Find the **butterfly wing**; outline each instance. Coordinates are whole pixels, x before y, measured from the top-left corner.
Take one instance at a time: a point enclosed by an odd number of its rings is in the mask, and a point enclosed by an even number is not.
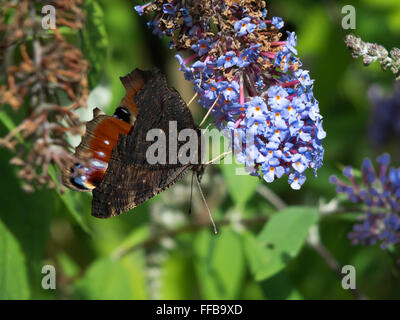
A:
[[[170,140],[176,142],[176,150],[180,149],[184,142],[176,141],[176,137],[169,134],[170,122],[174,123],[177,132],[184,129],[195,129],[200,142],[200,132],[194,122],[190,111],[176,90],[168,88],[166,81],[160,72],[154,70],[149,77],[148,73],[143,87],[134,97],[134,104],[140,106],[137,118],[129,135],[120,135],[117,145],[114,147],[108,167],[101,184],[93,190],[92,215],[101,218],[106,218],[117,215],[133,208],[174,184],[187,170],[199,166],[195,164],[182,164],[177,161],[173,163],[169,153]],[[166,135],[166,163],[149,164],[146,155],[147,150],[155,142],[146,140],[147,133],[152,129],[162,130]]]
[[[70,189],[83,192],[90,192],[101,180],[105,171],[114,146],[117,143],[120,133],[128,134],[131,129],[130,124],[114,117],[106,115],[96,108],[92,120],[86,123],[86,130],[81,142],[76,148],[74,158],[62,168],[62,183]]]
[[[155,168],[150,165],[136,165],[128,164],[120,160],[115,160],[109,167],[100,186],[93,190],[92,211],[92,215],[99,218],[107,218],[118,215],[135,207],[161,192],[173,184],[185,174],[192,165],[187,165],[175,168],[165,168],[157,167]]]
[[[142,88],[147,81],[152,78],[152,73],[147,71],[143,71],[136,69],[123,77],[119,77],[126,91],[125,95],[122,99],[120,103],[118,108],[116,110],[117,114],[121,108],[126,112],[128,117],[127,122],[133,124],[138,114],[138,105],[134,101],[134,97]]]
[[[62,181],[65,186],[75,191],[88,192],[92,191],[101,181],[104,175],[113,148],[116,144],[120,133],[127,134],[130,130],[136,119],[138,112],[138,108],[133,99],[136,93],[140,91],[146,81],[152,77],[152,73],[136,69],[120,79],[127,92],[112,116],[106,115],[100,109],[95,108],[93,112],[93,119],[86,123],[86,129],[80,144],[76,147],[73,162],[65,165],[62,171]]]

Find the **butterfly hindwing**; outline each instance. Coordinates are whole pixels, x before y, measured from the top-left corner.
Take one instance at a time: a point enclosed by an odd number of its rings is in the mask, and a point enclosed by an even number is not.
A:
[[[128,134],[137,117],[138,112],[138,108],[134,101],[134,97],[141,89],[145,83],[152,76],[151,72],[147,72],[136,69],[120,79],[126,91],[125,95],[112,116],[107,115],[97,108],[93,109],[93,119],[86,123],[86,129],[80,144],[76,147],[74,157],[63,167],[62,174],[62,181],[64,185],[73,190],[84,192],[89,192],[93,190],[103,178],[113,148],[118,141],[119,133]]]
[[[135,207],[166,189],[177,181],[192,166],[188,165],[175,168],[160,168],[162,167],[152,168],[151,166],[133,165],[129,165],[117,160],[113,163],[120,166],[113,170],[114,165],[109,167],[100,187],[93,190],[92,215],[101,218],[106,218],[114,216],[127,211]]]

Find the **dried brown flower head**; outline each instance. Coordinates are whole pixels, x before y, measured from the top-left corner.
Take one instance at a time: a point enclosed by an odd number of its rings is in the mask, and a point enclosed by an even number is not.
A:
[[[20,167],[19,177],[27,182],[23,188],[29,192],[39,185],[55,186],[48,170],[50,164],[56,164],[61,167],[73,160],[66,134],[83,134],[82,124],[74,110],[85,107],[89,92],[87,74],[89,66],[80,49],[68,42],[59,27],[65,27],[75,31],[83,28],[85,16],[82,10],[82,0],[34,1],[25,0],[17,1],[7,1],[1,0],[0,5],[2,14],[0,20],[0,56],[2,60],[0,67],[4,78],[0,77],[0,113],[13,111],[26,114],[25,118],[19,123],[4,137],[0,139],[0,145],[16,153],[10,163]],[[56,30],[43,30],[41,8],[47,4],[53,5],[57,11]]]

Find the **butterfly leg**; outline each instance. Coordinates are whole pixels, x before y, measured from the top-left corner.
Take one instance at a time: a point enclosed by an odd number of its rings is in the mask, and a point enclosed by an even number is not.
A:
[[[196,92],[187,105],[189,106],[192,102],[193,104],[193,102],[198,95],[198,93]]]
[[[200,128],[204,123],[205,121],[208,117],[213,109],[217,103],[221,94],[219,94],[215,100],[212,106],[211,106],[206,114],[202,120],[199,126]]]

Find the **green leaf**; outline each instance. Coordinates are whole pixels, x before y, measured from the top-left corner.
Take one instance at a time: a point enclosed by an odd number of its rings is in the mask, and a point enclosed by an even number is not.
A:
[[[58,255],[58,262],[60,265],[63,272],[67,277],[71,278],[77,275],[80,269],[80,267],[72,259],[69,255],[64,252],[60,252]]]
[[[298,290],[295,289],[290,279],[285,271],[281,271],[273,276],[259,283],[264,294],[265,298],[273,300],[297,300],[302,299],[302,297]]]
[[[105,20],[103,10],[96,0],[86,0],[84,3],[84,9],[86,13],[86,22],[85,27],[82,32],[84,54],[90,63],[89,78],[90,87],[94,88],[98,82],[103,71],[107,56],[108,40],[105,24]]]
[[[58,196],[68,211],[84,231],[90,234],[91,232],[87,222],[85,214],[90,212],[91,208],[91,198],[89,194],[85,193],[77,192],[72,190],[66,189],[61,194],[60,189],[64,187],[61,185],[59,180],[57,177],[56,172],[54,166],[50,165],[49,168],[49,174],[55,183]]]
[[[1,151],[4,152],[0,157],[0,175],[3,182],[0,186],[0,201],[1,205],[0,218],[10,231],[17,239],[26,258],[29,281],[32,297],[36,297],[36,293],[43,291],[40,283],[42,266],[41,262],[47,245],[50,233],[50,220],[55,210],[56,204],[58,199],[54,196],[54,192],[47,190],[39,190],[33,193],[25,193],[21,188],[20,183],[14,173],[13,169],[9,163],[9,156],[7,152]]]
[[[84,278],[79,281],[76,285],[79,297],[85,299],[128,299],[132,298],[132,294],[131,287],[128,281],[128,274],[120,262],[121,261],[112,261],[108,259],[99,259],[90,266]]]
[[[75,220],[84,231],[90,234],[91,230],[88,225],[87,219],[86,218],[86,214],[90,214],[91,210],[91,199],[90,195],[86,193],[82,193],[71,190],[67,190],[62,194],[58,194],[63,203],[66,207]]]
[[[141,251],[137,251],[127,256],[120,260],[122,264],[128,275],[127,282],[128,280],[131,288],[131,299],[137,299],[142,300],[149,299],[148,294],[147,272],[148,272],[147,268],[145,255],[143,250]]]
[[[220,234],[215,235],[206,230],[199,233],[196,238],[194,245],[196,253],[195,267],[199,284],[203,299],[234,299],[238,297],[244,277],[245,270],[244,255],[240,238],[231,228],[226,227],[221,230]]]
[[[0,219],[0,299],[4,300],[9,299],[28,299],[30,294],[29,291],[29,287],[27,277],[27,271],[25,263],[25,258],[22,252],[19,244],[11,232],[10,232]]]
[[[248,175],[238,174],[244,167],[233,164],[226,164],[221,166],[222,173],[225,179],[229,193],[232,198],[236,204],[240,206],[244,206],[247,202],[254,194],[258,185],[260,184],[260,180],[256,177]]]
[[[143,265],[143,259],[138,259],[139,255],[131,256],[125,259],[119,260],[113,260],[106,258],[96,260],[89,268],[83,278],[76,282],[76,294],[78,298],[85,299],[118,300],[135,299],[146,299],[144,281],[144,273],[138,269]]]
[[[243,234],[245,246],[245,250],[252,274],[257,281],[266,279],[274,275],[286,267],[289,261],[297,256],[306,239],[309,228],[317,222],[319,217],[319,213],[315,208],[305,207],[289,207],[272,216],[258,236],[254,236],[250,231]]]
[[[193,299],[193,293],[195,289],[196,278],[191,257],[187,255],[180,248],[170,253],[168,258],[163,265],[161,276],[161,280],[162,284],[161,289],[161,298],[167,300],[178,300]]]
[[[1,111],[0,112],[0,122],[9,130],[7,131],[12,131],[16,126],[12,118],[3,110]],[[17,132],[16,137],[20,143],[23,143],[24,141],[19,132],[18,134]]]
[[[0,110],[0,122],[2,122],[5,127],[10,131],[14,129],[15,127],[15,125],[13,121],[3,109],[1,112]]]

